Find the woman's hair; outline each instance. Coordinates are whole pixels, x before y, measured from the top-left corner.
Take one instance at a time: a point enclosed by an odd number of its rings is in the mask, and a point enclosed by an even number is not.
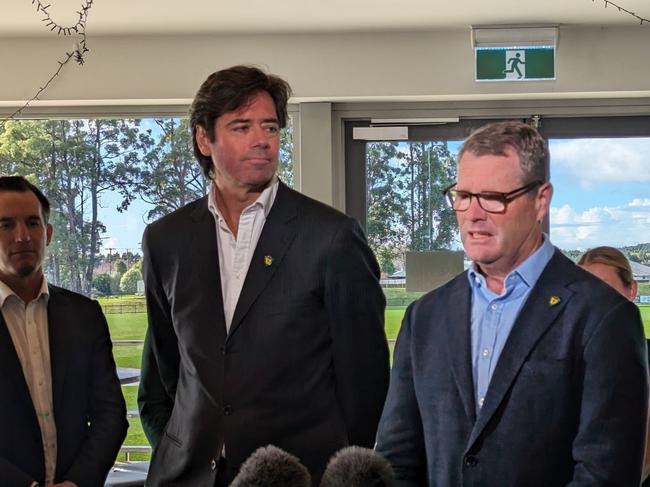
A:
[[[612,266],[616,269],[618,275],[626,288],[630,287],[634,281],[633,275],[629,261],[622,252],[615,248],[606,246],[601,246],[589,250],[581,256],[578,265],[582,265],[596,263]]]

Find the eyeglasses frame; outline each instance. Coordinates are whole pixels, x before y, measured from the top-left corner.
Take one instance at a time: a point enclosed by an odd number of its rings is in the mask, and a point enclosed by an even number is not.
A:
[[[451,196],[451,190],[457,185],[457,181],[442,190],[445,199],[453,211],[458,212],[463,212],[468,210],[471,204],[472,198],[475,197],[480,207],[488,213],[495,214],[504,214],[507,210],[508,204],[515,199],[531,191],[537,187],[543,185],[545,181],[535,180],[521,187],[505,193],[488,191],[477,193],[473,193],[466,191],[458,191],[469,196],[469,203],[467,208],[463,210],[458,210],[454,208],[454,201]],[[502,211],[492,211],[484,208],[481,202],[483,197],[487,195],[493,199],[502,199],[504,207]]]

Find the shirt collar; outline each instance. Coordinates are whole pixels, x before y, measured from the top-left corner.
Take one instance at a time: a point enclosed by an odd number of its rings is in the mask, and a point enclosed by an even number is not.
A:
[[[517,274],[523,282],[530,288],[535,285],[541,274],[553,255],[555,250],[549,239],[547,234],[543,233],[543,242],[541,246],[523,262],[509,273],[504,280],[506,284],[511,275]],[[468,278],[472,289],[479,283],[486,285],[484,276],[479,272],[475,262],[472,262],[470,269],[468,271]]]
[[[246,211],[255,206],[261,207],[264,211],[265,217],[267,217],[272,207],[278,190],[279,180],[275,174],[268,185],[254,202],[242,211]],[[213,182],[210,186],[208,198],[208,208],[220,221],[224,220],[216,202],[216,186]]]
[[[7,300],[10,296],[14,296],[22,302],[22,300],[7,284],[0,280],[0,308],[2,308]],[[47,300],[49,297],[49,291],[46,277],[43,274],[40,288],[35,300],[37,300],[43,297]]]

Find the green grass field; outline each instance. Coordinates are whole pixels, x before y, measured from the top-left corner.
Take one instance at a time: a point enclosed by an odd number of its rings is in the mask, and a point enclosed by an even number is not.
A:
[[[106,314],[107,319],[113,340],[137,340],[144,339],[147,323],[147,313],[125,313],[123,314]],[[122,345],[113,347],[114,356],[118,367],[140,368],[142,345]],[[385,330],[388,340],[396,340],[407,305],[408,304],[397,306],[387,306],[385,313]],[[129,418],[129,430],[124,445],[148,445],[138,417]],[[387,302],[410,302],[419,297],[422,293],[405,293],[403,289],[386,289]],[[128,411],[137,411],[137,386],[126,386],[122,387]],[[639,305],[639,307],[644,325],[646,336],[650,338],[650,305]],[[117,299],[129,300],[142,299],[137,297],[104,298],[99,302],[108,301],[112,304],[119,301]],[[149,454],[131,454],[131,460],[148,460]],[[390,346],[391,358],[394,346],[391,342]]]

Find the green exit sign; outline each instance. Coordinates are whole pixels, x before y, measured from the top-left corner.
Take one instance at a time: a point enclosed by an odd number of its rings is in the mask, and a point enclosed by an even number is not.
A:
[[[555,47],[511,48],[475,48],[476,62],[476,81],[519,81],[542,80],[555,80]]]

